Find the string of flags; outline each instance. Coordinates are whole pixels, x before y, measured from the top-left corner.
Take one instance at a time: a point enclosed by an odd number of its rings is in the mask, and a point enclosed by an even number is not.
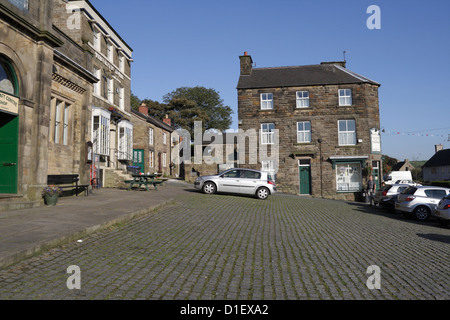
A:
[[[380,131],[385,135],[397,135],[410,136],[427,137],[431,137],[448,138],[448,141],[450,141],[450,134],[442,133],[431,133],[431,131],[438,131],[448,129],[450,130],[450,128],[441,128],[443,129],[438,129],[432,130],[434,129],[423,131],[402,132],[400,131],[390,131],[383,129]]]

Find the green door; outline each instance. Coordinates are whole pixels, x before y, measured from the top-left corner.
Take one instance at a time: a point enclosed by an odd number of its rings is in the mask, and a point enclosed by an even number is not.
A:
[[[300,174],[299,172],[300,180],[300,194],[303,195],[307,195],[311,194],[311,189],[310,176],[311,170],[310,166],[300,166],[299,168]]]
[[[141,168],[140,171],[141,173],[145,173],[144,162],[144,150],[140,149],[134,149],[133,154],[133,166],[138,166]]]
[[[0,112],[0,193],[5,194],[17,194],[17,180],[18,146],[18,116],[15,116]]]

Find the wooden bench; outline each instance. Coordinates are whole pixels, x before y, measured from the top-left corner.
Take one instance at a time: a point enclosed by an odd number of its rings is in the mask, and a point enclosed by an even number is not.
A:
[[[71,188],[76,190],[76,196],[78,196],[78,190],[81,189],[85,189],[86,195],[87,197],[88,195],[88,189],[89,185],[80,185],[78,184],[79,180],[79,175],[77,174],[62,174],[60,175],[48,175],[48,177],[47,181],[48,185],[57,185],[62,189],[66,189]]]
[[[156,189],[154,190],[158,190],[157,187],[158,184],[162,184],[163,182],[164,181],[152,180],[143,181],[129,180],[125,180],[124,183],[128,184],[128,190],[132,190],[131,189],[134,185],[138,185],[139,188],[141,185],[145,185],[146,190],[148,191],[148,185],[154,185],[152,186]]]

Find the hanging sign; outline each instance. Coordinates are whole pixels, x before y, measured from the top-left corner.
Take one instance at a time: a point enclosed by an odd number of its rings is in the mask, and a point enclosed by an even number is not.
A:
[[[18,113],[19,99],[13,96],[0,92],[0,111],[9,113],[14,115],[18,115]]]
[[[371,143],[372,153],[381,153],[381,142],[380,131],[376,129],[370,129]]]

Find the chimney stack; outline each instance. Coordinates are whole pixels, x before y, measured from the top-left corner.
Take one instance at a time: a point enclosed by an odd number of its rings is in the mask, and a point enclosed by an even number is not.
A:
[[[437,145],[435,145],[435,149],[436,153],[437,153],[442,150],[443,150],[443,145],[441,144]]]
[[[164,123],[170,126],[171,126],[171,120],[168,116],[167,113],[165,117],[163,120]]]
[[[253,62],[251,56],[246,52],[244,52],[244,55],[239,57],[240,59],[240,74],[243,75],[251,75],[252,71],[252,66]]]
[[[145,103],[142,103],[139,107],[139,111],[141,114],[148,115],[148,108]]]

